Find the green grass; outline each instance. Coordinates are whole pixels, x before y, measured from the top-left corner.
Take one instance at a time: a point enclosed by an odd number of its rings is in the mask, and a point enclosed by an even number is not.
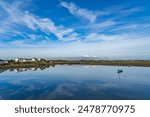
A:
[[[126,66],[130,65],[133,66],[137,66],[150,67],[150,61],[142,60],[119,60],[121,61],[113,60],[73,60],[75,61],[67,60],[49,60],[45,61],[29,62],[15,62],[11,60],[12,61],[10,61],[6,64],[4,64],[0,65],[0,68],[21,68],[36,67],[46,66],[61,65],[66,64],[71,65],[75,64],[88,65],[106,65],[121,66]]]

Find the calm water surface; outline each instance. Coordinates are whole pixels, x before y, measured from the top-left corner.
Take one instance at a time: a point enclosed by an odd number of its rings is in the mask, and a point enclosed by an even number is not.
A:
[[[7,70],[0,70],[0,99],[6,100],[9,99],[14,100],[19,99],[27,99],[25,100],[32,99],[36,100],[39,99],[77,99],[108,99],[106,100],[115,99],[150,99],[150,67],[119,67],[119,69],[123,69],[123,73],[117,74],[118,66],[102,66],[98,65],[94,66],[78,65],[58,65],[54,67],[44,68],[21,69]]]

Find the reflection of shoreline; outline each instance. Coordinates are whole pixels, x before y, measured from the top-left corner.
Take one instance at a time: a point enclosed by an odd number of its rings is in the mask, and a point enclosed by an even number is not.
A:
[[[0,73],[2,73],[6,71],[15,72],[20,72],[33,71],[42,70],[52,67],[56,67],[54,65],[52,66],[44,66],[38,67],[24,68],[19,68],[5,69],[0,69]]]

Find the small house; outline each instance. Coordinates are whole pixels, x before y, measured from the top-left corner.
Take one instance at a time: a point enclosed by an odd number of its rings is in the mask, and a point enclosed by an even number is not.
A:
[[[1,60],[0,58],[0,64],[4,64],[9,62],[5,60]]]
[[[19,58],[15,59],[15,62],[26,62],[28,61],[24,58]]]
[[[31,59],[22,58],[18,58],[14,60],[16,61],[14,62],[34,62],[39,60],[35,58]]]

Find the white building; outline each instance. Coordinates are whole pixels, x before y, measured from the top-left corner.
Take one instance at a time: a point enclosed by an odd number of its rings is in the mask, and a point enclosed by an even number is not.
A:
[[[38,59],[36,58],[34,58],[30,61],[38,61]]]
[[[22,58],[18,58],[14,60],[16,61],[14,62],[34,62],[39,60],[35,58],[31,59]]]
[[[0,64],[4,64],[9,62],[5,60],[1,60],[0,58]]]
[[[15,62],[26,62],[28,61],[24,58],[19,58],[15,59]]]

